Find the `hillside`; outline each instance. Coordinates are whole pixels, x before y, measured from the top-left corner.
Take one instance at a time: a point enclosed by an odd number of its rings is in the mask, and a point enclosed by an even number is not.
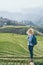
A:
[[[19,57],[23,57],[27,56],[28,58],[29,55],[27,45],[27,35],[22,35],[10,33],[11,34],[7,33],[0,33],[0,56],[3,56],[1,57],[6,56],[12,56]],[[43,37],[41,36],[37,36],[38,44],[35,46],[34,51],[34,57],[43,57]],[[39,53],[39,51],[40,51],[40,52]]]
[[[15,26],[9,25],[11,26],[6,26],[0,27],[0,33],[11,33],[22,34],[26,35],[26,31],[31,27],[29,26]],[[43,27],[38,27],[30,26],[35,30],[35,34],[38,35],[43,35]]]

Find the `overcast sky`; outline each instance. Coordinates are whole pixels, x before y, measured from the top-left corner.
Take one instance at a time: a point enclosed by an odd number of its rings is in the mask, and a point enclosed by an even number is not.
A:
[[[42,7],[43,7],[43,0],[0,0],[0,11],[8,11],[12,12],[16,11],[19,12],[23,10],[21,9],[29,8]]]

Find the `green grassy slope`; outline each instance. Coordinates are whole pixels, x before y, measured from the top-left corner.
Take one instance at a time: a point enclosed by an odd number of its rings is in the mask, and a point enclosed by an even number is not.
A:
[[[8,55],[17,56],[15,57],[20,56],[29,56],[29,53],[27,43],[27,35],[22,35],[10,33],[0,33],[0,55],[3,55],[1,56],[5,55],[6,56]],[[34,56],[37,57],[43,57],[43,37],[41,36],[37,36],[38,43],[34,48]]]

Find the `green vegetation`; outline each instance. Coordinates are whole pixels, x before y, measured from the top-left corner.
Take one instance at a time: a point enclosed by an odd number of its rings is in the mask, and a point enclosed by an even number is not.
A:
[[[26,31],[31,27],[29,26],[13,26],[9,25],[11,26],[6,26],[0,27],[0,33],[14,33],[19,34],[26,35]],[[43,35],[43,33],[39,30],[41,30],[39,27],[39,29],[36,27],[32,26],[32,27],[35,31],[35,34],[38,35]]]
[[[27,45],[28,41],[27,43],[27,35],[22,35],[11,33],[0,33],[0,55],[6,54],[7,56],[7,54],[17,56],[15,57],[20,56],[29,56],[28,46]],[[43,36],[37,36],[38,43],[34,48],[34,56],[37,57],[43,57]]]
[[[3,33],[0,33],[0,54],[2,52],[4,54],[8,53],[13,55],[13,54],[17,56],[19,56],[23,55],[23,56],[27,54],[27,47],[26,36],[22,35],[13,34],[12,32],[11,34],[5,33],[7,34]]]
[[[0,28],[29,28],[31,26],[18,26],[9,25],[1,27]]]
[[[0,56],[1,58],[6,57],[11,57],[9,58],[14,57],[29,57],[29,53],[27,43],[28,45],[27,39],[27,35],[23,35],[11,33],[0,33]],[[43,65],[43,59],[37,59],[37,57],[42,58],[43,56],[43,36],[37,36],[38,43],[34,48],[34,58],[35,56],[37,60],[34,60],[36,65]],[[0,64],[2,64],[6,65],[6,64],[7,62],[2,61],[4,62],[0,61]],[[7,64],[8,65],[9,65],[9,63],[12,65],[14,64],[10,62]],[[19,65],[19,64],[18,63],[18,65]]]

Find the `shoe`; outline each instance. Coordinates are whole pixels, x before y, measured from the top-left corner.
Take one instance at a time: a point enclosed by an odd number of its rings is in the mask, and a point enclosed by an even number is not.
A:
[[[30,64],[28,65],[35,65],[34,62],[30,62]]]
[[[33,62],[33,59],[30,59],[30,62]]]

